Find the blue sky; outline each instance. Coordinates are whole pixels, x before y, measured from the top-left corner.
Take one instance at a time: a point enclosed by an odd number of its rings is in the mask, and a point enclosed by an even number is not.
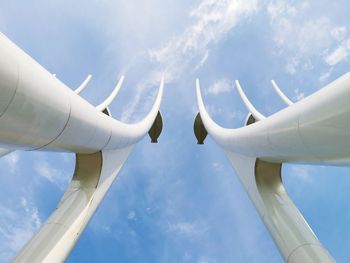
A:
[[[51,72],[73,89],[89,74],[93,74],[93,81],[81,95],[95,106],[107,97],[122,74],[126,75],[123,88],[110,109],[116,118],[128,122],[140,120],[151,106],[162,74],[166,76],[166,86],[162,107],[164,129],[158,144],[153,146],[146,137],[136,147],[104,201],[69,257],[68,262],[240,262],[282,262],[281,256],[239,182],[221,149],[209,138],[204,146],[197,146],[192,130],[193,122],[197,109],[195,102],[195,77],[200,78],[209,112],[218,123],[226,127],[241,127],[247,113],[233,86],[233,80],[239,79],[249,98],[262,113],[269,115],[285,107],[270,85],[270,79],[275,79],[288,96],[295,101],[307,96],[348,71],[350,51],[350,22],[348,18],[349,1],[223,0],[172,1],[168,0],[67,1],[4,1],[0,3],[0,30]],[[0,262],[8,262],[52,212],[68,184],[74,169],[74,155],[68,153],[17,152],[0,159]],[[349,168],[289,165],[283,166],[283,177],[287,190],[319,238],[338,262],[348,262],[350,241]]]

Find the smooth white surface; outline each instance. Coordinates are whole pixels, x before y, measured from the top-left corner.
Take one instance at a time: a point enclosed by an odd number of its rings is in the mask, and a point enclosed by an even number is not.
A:
[[[0,74],[4,74],[4,88],[1,83],[0,96],[0,109],[4,109],[0,121],[0,147],[6,148],[8,147],[25,150],[50,150],[69,151],[79,153],[93,153],[105,149],[119,149],[135,143],[145,136],[151,127],[159,109],[165,80],[161,81],[160,88],[153,107],[145,118],[136,124],[126,124],[116,120],[104,114],[74,92],[66,86],[5,37],[0,34],[0,41],[4,43],[0,47],[0,56],[7,59],[0,61]],[[18,73],[7,73],[10,65],[18,65]],[[19,77],[18,85],[16,84]]]
[[[115,88],[107,99],[103,102],[97,106],[95,107],[99,110],[102,111],[106,109],[113,101],[117,95],[121,87],[124,80],[124,76],[122,76],[118,82]]]
[[[259,121],[265,119],[266,117],[257,110],[249,100],[245,94],[238,80],[235,81],[236,87],[237,89],[241,98],[249,112],[253,115],[255,119]],[[198,79],[197,86],[199,86],[199,81]]]
[[[88,155],[78,154],[77,157],[76,167],[72,181],[69,186],[56,209],[35,235],[17,255],[13,262],[64,262],[78,240],[84,229],[111,186],[121,168],[127,159],[132,150],[133,145],[125,148],[116,150],[106,151]]]
[[[157,96],[151,109],[144,119],[135,124],[125,124],[101,112],[105,109],[109,111],[108,107],[118,93],[124,78],[122,77],[111,95],[100,105],[96,108],[78,95],[86,86],[92,76],[89,76],[75,92],[71,90],[4,36],[0,34],[0,101],[0,155],[8,153],[7,148],[14,150],[18,149],[27,150],[54,150],[75,152],[77,157],[76,167],[73,179],[55,211],[16,257],[14,262],[63,262],[69,254],[90,219],[94,213],[131,152],[135,144],[147,134],[154,122],[160,107],[164,85],[164,78],[162,78]]]
[[[226,151],[227,156],[235,170],[241,182],[262,218],[286,262],[293,263],[311,263],[329,263],[335,261],[321,244],[305,220],[300,212],[289,197],[281,181],[281,165],[277,164],[267,163],[258,159],[235,154],[231,151]]]
[[[92,75],[88,75],[87,77],[76,90],[73,91],[77,94],[79,94],[86,88],[90,81],[92,77]]]
[[[280,89],[275,81],[276,80],[271,80],[272,85],[277,93],[284,102],[288,105],[289,105],[289,106],[294,104]]]
[[[305,262],[317,263],[322,262],[334,262],[334,260],[323,247],[301,214],[287,194],[281,180],[281,163],[286,162],[322,163],[329,164],[350,164],[350,108],[349,104],[350,94],[350,74],[346,74],[313,95],[265,119],[238,129],[225,129],[216,124],[210,117],[205,108],[201,94],[199,80],[196,81],[197,102],[203,123],[207,131],[219,145],[223,147],[229,159],[244,187],[267,227],[286,262],[294,263]],[[245,101],[245,95],[237,82],[242,97]],[[255,118],[252,107],[247,105],[248,109]]]
[[[350,165],[350,159],[350,109],[349,105],[350,95],[350,74],[348,73],[328,85],[324,88],[300,101],[252,125],[236,129],[228,129],[220,127],[211,119],[204,106],[200,91],[199,84],[197,87],[197,100],[203,122],[209,132],[217,143],[227,150],[234,149],[236,153],[252,157],[257,157],[265,161],[282,163],[287,162],[332,164],[341,165]]]

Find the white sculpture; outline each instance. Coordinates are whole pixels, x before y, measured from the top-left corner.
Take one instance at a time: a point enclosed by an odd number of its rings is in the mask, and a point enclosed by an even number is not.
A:
[[[135,124],[126,124],[111,118],[108,107],[117,94],[125,77],[121,78],[111,95],[96,108],[78,95],[87,85],[91,78],[90,74],[77,90],[72,91],[4,36],[0,34],[0,133],[1,156],[15,150],[43,150],[66,151],[76,153],[76,165],[73,178],[56,209],[35,235],[19,253],[13,262],[63,262],[69,254],[91,217],[94,213],[135,145],[139,141],[151,130],[158,114],[162,96],[164,83],[162,78],[157,97],[151,110],[143,120]]]
[[[262,218],[286,262],[292,263],[307,262],[334,262],[334,260],[321,244],[297,208],[287,194],[281,179],[281,167],[283,163],[303,163],[329,165],[350,165],[350,109],[349,105],[350,91],[350,74],[348,73],[314,94],[298,102],[294,103],[285,96],[274,81],[271,82],[278,94],[289,107],[267,117],[258,112],[245,95],[238,81],[236,81],[236,87],[250,114],[247,119],[245,127],[234,129],[228,129],[221,127],[212,120],[206,110],[201,95],[199,80],[196,81],[197,102],[202,123],[201,134],[209,134],[224,150],[244,187]],[[202,138],[198,133],[200,125],[197,116],[195,128],[197,138]]]

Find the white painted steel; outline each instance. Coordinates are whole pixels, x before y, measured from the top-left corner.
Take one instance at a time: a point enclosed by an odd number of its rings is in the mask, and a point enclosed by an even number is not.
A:
[[[97,106],[96,105],[96,109],[100,110],[101,111],[105,110],[113,101],[119,92],[120,89],[124,80],[124,76],[122,76],[118,82],[115,88],[107,99],[103,102]]]
[[[69,186],[56,209],[35,235],[19,253],[12,262],[46,262],[50,263],[59,262],[64,262],[78,240],[82,232],[100,204],[132,150],[133,146],[129,146],[125,148],[114,150],[107,150],[93,154],[77,154],[76,167],[72,181]]]
[[[79,94],[86,88],[90,81],[92,77],[93,76],[89,74],[87,77],[76,90],[73,91],[77,94]]]
[[[350,165],[350,159],[350,112],[349,102],[350,96],[350,74],[348,73],[336,80],[317,92],[272,115],[267,118],[247,127],[235,129],[225,129],[215,124],[206,111],[201,97],[199,85],[197,87],[197,100],[203,122],[216,142],[224,148],[228,150],[234,149],[236,153],[252,157],[257,157],[268,162],[275,162],[280,163],[287,162],[310,163],[316,163],[340,165]]]
[[[245,94],[238,80],[235,81],[236,87],[237,89],[241,98],[249,112],[253,115],[256,120],[262,120],[266,118],[266,117],[257,110],[249,100],[247,96]],[[197,80],[197,87],[199,84],[199,80]]]
[[[346,74],[323,89],[302,101],[294,104],[278,113],[242,128],[234,129],[225,129],[216,124],[210,117],[205,108],[201,94],[198,79],[196,84],[197,102],[201,118],[206,129],[216,142],[225,149],[226,154],[248,194],[265,223],[286,262],[294,263],[301,262],[326,263],[335,261],[321,244],[297,208],[289,198],[283,186],[281,179],[281,166],[283,162],[323,163],[328,164],[349,164],[350,156],[349,132],[350,126],[350,108],[347,102],[350,98],[350,74]]]
[[[105,115],[58,80],[4,36],[0,35],[0,56],[6,58],[0,61],[0,73],[3,80],[0,91],[0,110],[4,109],[0,118],[0,146],[6,148],[10,145],[18,149],[29,150],[62,150],[80,153],[93,153],[105,149],[115,149],[122,148],[137,142],[146,134],[152,125],[159,109],[163,90],[164,81],[162,80],[158,94],[153,107],[143,120],[135,124],[126,124]]]
[[[271,80],[272,85],[277,93],[284,102],[288,105],[289,105],[289,106],[294,104],[281,90],[278,86],[276,82],[274,81],[276,80]]]
[[[135,144],[147,134],[154,122],[160,107],[164,85],[164,79],[162,78],[157,96],[151,109],[145,118],[136,124],[126,124],[112,118],[108,106],[112,102],[121,86],[124,77],[122,77],[112,94],[100,105],[96,108],[77,94],[85,88],[91,77],[87,78],[75,92],[70,89],[4,36],[0,34],[0,101],[0,156],[14,150],[54,150],[75,152],[77,157],[76,167],[73,179],[57,208],[32,239],[21,251],[13,262],[63,262],[69,254],[90,219],[94,213],[131,152]],[[110,116],[101,112],[106,109]]]
[[[288,195],[282,183],[281,176],[281,164],[272,163],[268,163],[255,158],[238,155],[231,151],[226,151],[227,156],[235,170],[241,182],[264,222],[286,262],[291,263],[326,263],[335,262],[329,253],[321,244],[314,233]]]

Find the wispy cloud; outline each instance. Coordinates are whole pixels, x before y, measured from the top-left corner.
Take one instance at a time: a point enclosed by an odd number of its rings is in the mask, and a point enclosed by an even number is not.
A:
[[[336,49],[326,56],[325,59],[326,63],[330,65],[331,66],[333,66],[345,60],[349,57],[350,51],[350,38],[341,42],[336,48]]]
[[[39,161],[37,161],[34,165],[34,169],[38,174],[39,175],[57,186],[62,190],[64,190],[67,183],[68,183],[69,179],[68,175],[51,165],[50,164],[47,160],[43,159]]]
[[[312,3],[302,1],[294,2],[283,0],[272,0],[267,6],[267,11],[270,17],[270,23],[274,33],[274,41],[277,47],[277,54],[281,55],[287,59],[285,68],[288,73],[292,75],[301,70],[308,70],[313,69],[314,58],[324,62],[330,66],[334,66],[348,57],[350,48],[350,43],[348,39],[344,40],[346,36],[347,28],[343,26],[337,26],[329,17],[321,15],[319,16],[310,16],[309,13],[313,11]],[[329,76],[324,72],[322,80]]]
[[[190,17],[193,21],[190,25],[186,27],[182,33],[164,42],[160,47],[148,50],[149,60],[154,66],[147,78],[143,82],[139,84],[137,93],[134,100],[127,106],[123,114],[123,119],[129,119],[132,112],[141,99],[141,94],[146,89],[157,84],[163,74],[168,82],[172,82],[178,80],[185,72],[188,73],[199,69],[208,59],[212,45],[217,43],[224,38],[226,34],[232,30],[241,20],[249,17],[258,11],[258,0],[204,0],[194,9],[190,13]]]
[[[206,90],[206,94],[211,94],[216,95],[224,93],[229,92],[232,87],[232,81],[231,81],[228,79],[222,79],[215,82]]]
[[[161,48],[149,50],[149,55],[152,61],[157,61],[160,65],[160,69],[165,72],[168,82],[176,79],[187,69],[191,66],[203,61],[208,57],[210,45],[218,42],[243,19],[249,17],[257,11],[258,5],[256,0],[250,0],[246,1],[240,0],[205,0],[200,3],[198,7],[191,11],[190,16],[195,20],[192,24],[186,28],[182,34],[171,39],[161,46]]]
[[[41,221],[39,216],[38,209],[30,202],[26,198],[22,197],[19,205],[16,205],[10,208],[6,207],[0,206],[0,243],[2,244],[0,248],[0,262],[8,262],[14,255],[32,236],[34,232],[38,229],[41,224]]]
[[[185,236],[189,238],[192,238],[201,236],[208,231],[208,225],[207,227],[204,223],[190,222],[177,222],[175,223],[169,223],[168,226],[168,232],[171,232],[178,235]]]
[[[15,173],[17,170],[18,163],[20,159],[19,156],[18,152],[12,152],[12,153],[3,157],[7,164],[8,164],[10,172],[13,173]]]

